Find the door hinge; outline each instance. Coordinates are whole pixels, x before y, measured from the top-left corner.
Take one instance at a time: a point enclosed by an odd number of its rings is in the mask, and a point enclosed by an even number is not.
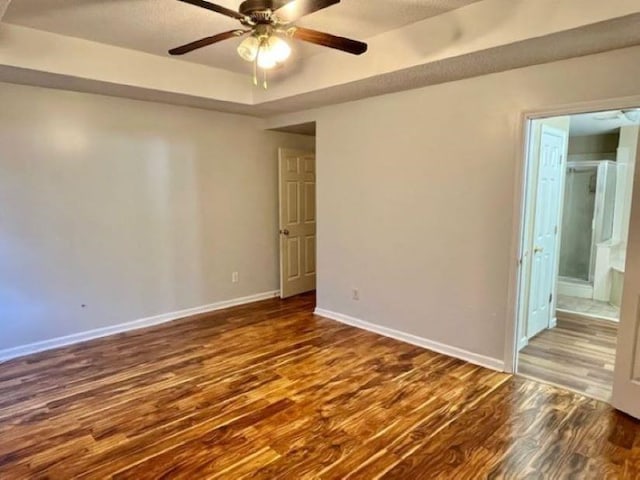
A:
[[[553,293],[550,293],[549,298],[549,303],[551,304],[553,300]]]
[[[558,226],[556,225],[554,229],[554,234],[557,235],[558,233]]]

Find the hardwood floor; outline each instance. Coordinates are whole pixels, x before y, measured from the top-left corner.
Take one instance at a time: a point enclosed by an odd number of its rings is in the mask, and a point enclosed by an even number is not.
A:
[[[612,410],[608,405],[555,387],[492,371],[312,315],[314,296],[306,295],[288,301],[270,300],[41,354],[0,364],[0,479],[36,478],[73,479],[87,478],[256,479],[375,479],[581,478],[640,478],[640,423]]]
[[[575,391],[607,402],[611,400],[617,336],[617,324],[610,321],[593,319],[576,314],[558,312],[558,324],[556,328],[546,330],[530,340],[528,345],[520,352],[518,373],[571,389]]]

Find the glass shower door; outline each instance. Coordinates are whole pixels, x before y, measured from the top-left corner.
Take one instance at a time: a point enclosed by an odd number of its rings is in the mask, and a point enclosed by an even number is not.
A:
[[[564,278],[584,282],[593,282],[596,258],[597,245],[611,239],[613,231],[617,167],[615,162],[606,160],[600,161],[569,162],[566,177],[561,239],[559,275]]]
[[[576,164],[569,166],[566,177],[560,255],[560,276],[587,282],[590,278],[591,262],[593,242],[593,226],[598,174],[598,167],[594,165],[587,165],[581,166]]]

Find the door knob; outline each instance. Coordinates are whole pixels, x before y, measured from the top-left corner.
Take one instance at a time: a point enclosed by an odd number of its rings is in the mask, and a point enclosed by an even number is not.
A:
[[[539,246],[534,246],[534,250],[533,248],[534,254],[543,252],[544,250],[544,248]]]
[[[280,235],[281,234],[288,236],[290,233],[288,229],[281,229],[280,231]]]

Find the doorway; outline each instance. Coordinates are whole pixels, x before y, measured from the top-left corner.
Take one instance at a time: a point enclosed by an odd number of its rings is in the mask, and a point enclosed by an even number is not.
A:
[[[627,260],[636,161],[640,134],[640,109],[626,108],[621,110],[598,111],[530,120],[522,236],[516,366],[516,373],[544,382],[554,384],[603,401],[612,402],[617,347]],[[627,319],[632,328],[637,328],[637,317]],[[632,364],[634,353],[628,352]]]
[[[316,233],[317,216],[316,201],[316,121],[292,124],[269,128],[273,131],[299,135],[299,140],[294,148],[279,148],[277,154],[278,196],[278,253],[280,297],[284,299],[316,290],[316,252],[317,248]]]
[[[316,286],[316,160],[315,153],[311,151],[286,149],[280,148],[279,153],[279,213],[280,255],[280,297],[286,298],[315,290]]]

